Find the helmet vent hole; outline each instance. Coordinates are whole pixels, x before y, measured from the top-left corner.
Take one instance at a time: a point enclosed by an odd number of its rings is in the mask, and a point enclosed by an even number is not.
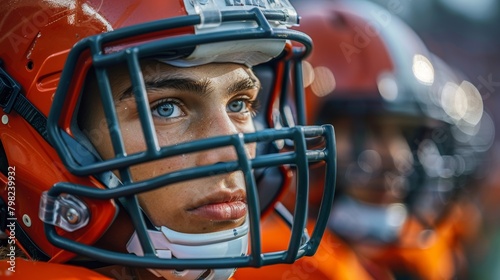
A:
[[[29,71],[33,70],[34,66],[34,64],[32,60],[29,60],[26,65],[26,67]]]

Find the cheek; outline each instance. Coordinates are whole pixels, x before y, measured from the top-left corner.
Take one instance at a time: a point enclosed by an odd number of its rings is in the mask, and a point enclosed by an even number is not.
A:
[[[134,166],[131,169],[132,176],[134,181],[140,181],[163,175],[169,173],[190,167],[194,166],[191,158],[189,155],[183,154],[183,155],[172,157],[167,158],[146,163],[140,165]]]
[[[180,218],[183,214],[182,210],[191,197],[187,191],[188,189],[182,183],[169,185],[168,187],[163,187],[144,193],[139,194],[138,198],[141,206],[155,225],[166,225],[170,227],[174,226],[173,222]],[[135,182],[145,180],[178,170],[185,168],[189,165],[186,161],[187,156],[180,156],[147,163],[131,168],[132,177]]]
[[[177,218],[180,218],[182,214],[181,210],[182,210],[185,204],[183,196],[183,188],[178,188],[174,185],[172,186],[166,187],[138,195],[138,199],[141,206],[145,212],[155,225],[165,225],[171,227]]]
[[[122,137],[127,154],[131,154],[144,151],[146,150],[146,146],[141,126],[139,120],[120,120],[120,126]]]
[[[246,147],[248,154],[250,158],[255,158],[256,155],[257,143],[253,142],[246,145]],[[256,131],[254,126],[253,121],[248,121],[250,122],[245,123],[244,127],[240,130],[241,132],[246,133],[251,133]]]
[[[91,126],[87,126],[83,131],[99,154],[104,160],[110,159],[114,157],[114,151],[107,123],[103,115],[99,114],[100,115],[92,115],[88,122],[92,124]]]
[[[255,158],[256,156],[256,145],[257,147],[256,143],[253,143],[246,145],[247,152],[249,157],[251,158]]]

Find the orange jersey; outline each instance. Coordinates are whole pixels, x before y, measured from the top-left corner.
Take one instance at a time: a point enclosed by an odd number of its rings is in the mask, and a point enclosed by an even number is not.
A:
[[[416,276],[420,279],[431,280],[452,279],[457,276],[464,277],[467,270],[467,263],[463,247],[463,242],[474,237],[480,218],[476,208],[467,203],[460,203],[451,208],[446,218],[425,238],[423,238],[421,224],[414,220],[409,221],[405,229],[403,238],[400,246],[392,246],[380,247],[359,245],[355,248],[360,254],[370,259],[372,264],[380,267],[384,267],[392,271],[396,274],[404,274]]]
[[[305,257],[301,258],[292,264],[283,264],[267,266],[259,268],[242,268],[238,269],[233,277],[233,280],[276,279],[290,280],[309,279],[335,279],[339,280],[346,279],[354,279],[358,280],[373,279],[364,269],[355,253],[342,241],[330,232],[326,231],[315,255],[310,257]],[[263,238],[262,248],[263,252],[284,249],[288,245],[289,235],[289,228],[276,214],[272,213],[265,218],[262,224],[262,235],[268,238]],[[312,228],[312,223],[310,223],[308,228]]]
[[[0,261],[0,279],[19,280],[33,279],[70,280],[107,280],[111,279],[91,270],[82,267],[44,262],[31,261],[20,258],[16,258],[15,260],[4,260]]]

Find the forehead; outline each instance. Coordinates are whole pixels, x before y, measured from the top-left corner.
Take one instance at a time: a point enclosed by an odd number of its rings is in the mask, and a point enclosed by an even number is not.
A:
[[[145,81],[153,81],[158,79],[162,79],[166,77],[173,78],[181,78],[193,80],[215,80],[219,82],[234,82],[238,80],[249,79],[259,82],[251,69],[243,65],[232,63],[212,63],[200,66],[186,67],[177,67],[155,60],[145,60],[141,62],[141,75]],[[118,91],[122,88],[130,85],[130,74],[126,65],[119,65],[108,70],[108,74],[113,88]]]
[[[166,75],[176,77],[182,77],[194,79],[209,79],[229,77],[232,79],[239,78],[248,78],[253,76],[252,70],[245,66],[233,63],[212,63],[204,65],[189,67],[177,67],[169,65],[165,63],[154,60],[148,60],[141,62],[141,67],[142,73],[145,79],[158,78]]]
[[[257,88],[261,84],[251,69],[243,65],[232,63],[213,63],[204,65],[189,67],[177,67],[155,60],[141,60],[141,73],[139,73],[146,84],[155,82],[168,80],[187,81],[200,81],[209,82],[212,87],[224,89],[231,87],[231,85],[245,80],[251,80]],[[123,93],[131,90],[131,84],[130,73],[126,65],[119,65],[108,70],[108,74],[114,97],[119,98]],[[94,83],[92,83],[94,88],[98,86]]]

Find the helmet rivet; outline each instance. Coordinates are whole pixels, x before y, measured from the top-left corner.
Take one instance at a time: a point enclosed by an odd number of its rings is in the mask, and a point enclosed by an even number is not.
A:
[[[31,218],[26,214],[25,213],[22,217],[22,220],[25,226],[30,227],[31,227]]]
[[[9,119],[7,115],[3,115],[1,119],[2,122],[5,126],[9,121]]]
[[[66,219],[70,224],[74,224],[78,222],[80,218],[78,211],[73,208],[71,208],[67,210],[66,215]]]

